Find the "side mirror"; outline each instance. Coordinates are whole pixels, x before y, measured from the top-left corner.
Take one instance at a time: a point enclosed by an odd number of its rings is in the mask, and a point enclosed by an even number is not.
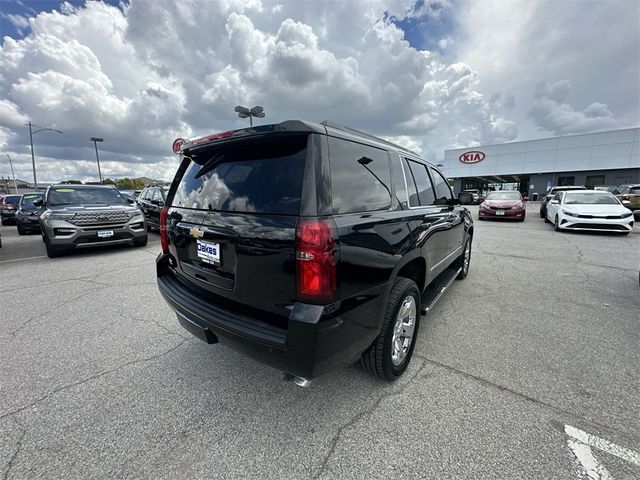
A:
[[[447,201],[447,205],[452,206],[460,205],[462,203],[460,199],[456,198],[449,198]]]
[[[553,199],[549,202],[552,204],[559,204],[559,201],[554,199]]]
[[[622,200],[622,203],[625,207],[631,204],[632,203],[628,200]]]
[[[127,199],[127,200],[129,204],[133,204],[135,203],[134,199],[128,198]]]
[[[43,199],[42,198],[38,198],[32,202],[33,205],[37,207],[41,207],[45,205],[45,203]]]

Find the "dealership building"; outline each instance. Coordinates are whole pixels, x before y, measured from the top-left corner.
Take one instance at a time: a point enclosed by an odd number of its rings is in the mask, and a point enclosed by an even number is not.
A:
[[[519,190],[531,199],[542,196],[550,187],[561,185],[583,185],[590,187],[601,185],[619,185],[631,183],[640,183],[640,127],[619,130],[507,143],[446,150],[442,170],[451,181],[456,194],[468,189],[478,189],[484,192],[495,190]]]

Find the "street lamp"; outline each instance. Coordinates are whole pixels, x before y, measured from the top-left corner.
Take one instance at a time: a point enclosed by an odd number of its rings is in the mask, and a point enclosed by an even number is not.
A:
[[[29,121],[26,125],[29,127],[31,150],[32,161],[34,184],[34,191],[38,189],[37,182],[35,162],[33,142],[33,135],[40,132],[47,131],[53,131],[57,133],[62,134],[63,132],[55,129],[49,128],[42,128],[32,132],[32,127],[37,126],[33,124]]]
[[[104,140],[103,138],[97,137],[92,137],[91,136],[90,141],[94,142],[97,164],[98,168],[99,178],[100,184],[102,184],[102,179],[100,165],[97,147],[97,143],[99,142],[103,142]]]
[[[249,109],[245,107],[241,106],[236,106],[234,110],[240,118],[250,118],[250,126],[253,126],[252,117],[261,118],[265,117],[264,109],[260,106],[254,106],[253,108]]]

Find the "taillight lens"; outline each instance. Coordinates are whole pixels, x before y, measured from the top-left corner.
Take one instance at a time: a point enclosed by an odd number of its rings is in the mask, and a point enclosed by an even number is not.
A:
[[[298,299],[303,301],[318,302],[327,302],[333,299],[336,291],[336,259],[334,254],[335,244],[335,230],[333,222],[327,219],[300,219],[297,226],[296,239],[297,287]]]
[[[164,253],[169,253],[169,246],[168,235],[166,225],[167,220],[168,208],[166,207],[161,210],[160,219],[160,235],[162,251]]]

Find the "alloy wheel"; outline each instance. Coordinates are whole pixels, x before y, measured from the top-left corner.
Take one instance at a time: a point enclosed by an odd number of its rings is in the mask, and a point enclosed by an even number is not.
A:
[[[415,298],[411,295],[407,295],[401,304],[396,317],[391,344],[391,352],[392,362],[395,366],[399,366],[404,361],[411,346],[415,330],[417,314],[417,310]]]

